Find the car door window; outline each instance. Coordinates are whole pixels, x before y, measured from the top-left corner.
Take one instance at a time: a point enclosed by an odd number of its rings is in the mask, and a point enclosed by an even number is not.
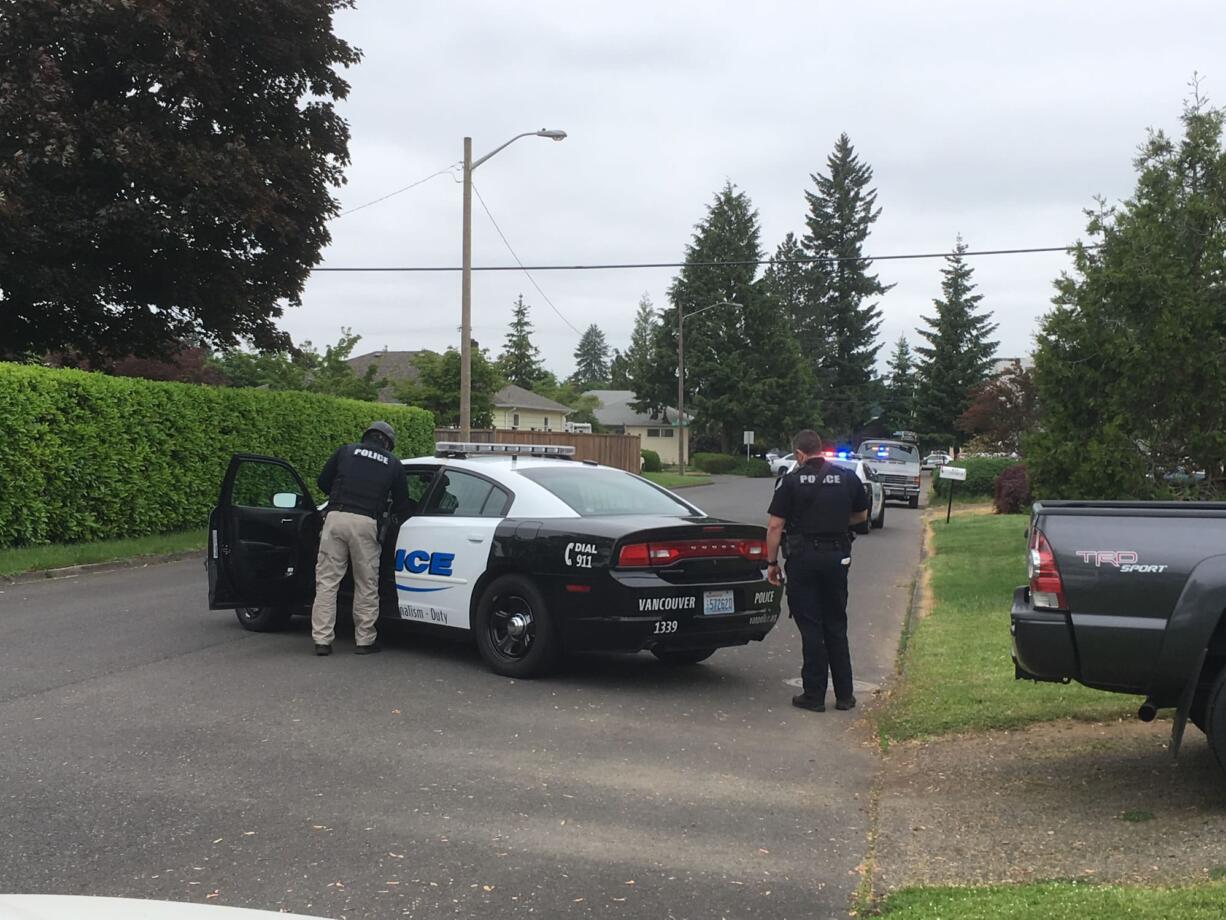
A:
[[[423,511],[427,515],[443,515],[459,517],[480,517],[495,487],[492,483],[479,477],[453,470],[443,472]]]
[[[231,496],[231,506],[261,509],[303,509],[312,507],[309,496],[305,495],[296,477],[288,467],[277,463],[252,461],[239,464],[235,473]]]

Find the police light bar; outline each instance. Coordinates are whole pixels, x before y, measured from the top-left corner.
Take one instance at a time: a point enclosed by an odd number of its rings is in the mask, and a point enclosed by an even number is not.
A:
[[[436,442],[435,451],[437,456],[462,454],[467,455],[472,454],[495,455],[572,457],[576,451],[575,447],[566,445],[516,444],[498,443],[457,442]]]

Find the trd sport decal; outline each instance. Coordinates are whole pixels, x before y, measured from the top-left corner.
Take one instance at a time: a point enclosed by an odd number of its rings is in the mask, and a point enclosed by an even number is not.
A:
[[[1122,573],[1155,574],[1164,572],[1170,566],[1163,564],[1139,564],[1139,555],[1133,551],[1119,551],[1079,550],[1074,553],[1087,565],[1093,564],[1097,569],[1107,565],[1117,568]]]

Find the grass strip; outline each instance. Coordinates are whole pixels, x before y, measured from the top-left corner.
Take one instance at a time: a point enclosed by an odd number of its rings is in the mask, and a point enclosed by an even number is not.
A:
[[[1077,882],[1046,882],[1029,884],[980,887],[937,887],[905,889],[886,897],[881,904],[880,916],[894,920],[1023,920],[1203,920],[1216,920],[1226,914],[1226,883],[1212,883],[1180,887],[1142,887],[1088,884]]]
[[[1137,705],[1132,697],[1091,690],[1076,684],[1054,684],[1015,680],[1009,632],[1009,611],[1013,588],[1024,583],[1027,517],[963,513],[946,525],[943,514],[933,521],[933,551],[926,563],[930,570],[934,607],[916,622],[903,654],[899,684],[879,716],[878,729],[884,742],[951,732],[1010,728],[1060,718],[1087,720],[1112,719],[1129,715]]]
[[[666,471],[662,472],[649,472],[641,474],[647,479],[658,485],[667,488],[673,488],[710,485],[711,481],[709,475],[698,473],[688,473],[684,475],[676,472]]]
[[[0,576],[86,564],[173,553],[205,548],[207,529],[201,528],[158,535],[75,544],[52,544],[0,549]]]

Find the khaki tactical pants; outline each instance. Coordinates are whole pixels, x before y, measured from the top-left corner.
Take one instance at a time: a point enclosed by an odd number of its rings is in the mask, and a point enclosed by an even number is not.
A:
[[[355,641],[358,646],[372,645],[376,639],[375,625],[379,611],[378,572],[380,557],[376,520],[369,516],[341,511],[330,511],[326,515],[322,530],[316,568],[316,590],[312,613],[312,633],[314,644],[332,645],[336,616],[337,592],[348,564],[352,563],[354,586],[353,615],[355,627]]]

